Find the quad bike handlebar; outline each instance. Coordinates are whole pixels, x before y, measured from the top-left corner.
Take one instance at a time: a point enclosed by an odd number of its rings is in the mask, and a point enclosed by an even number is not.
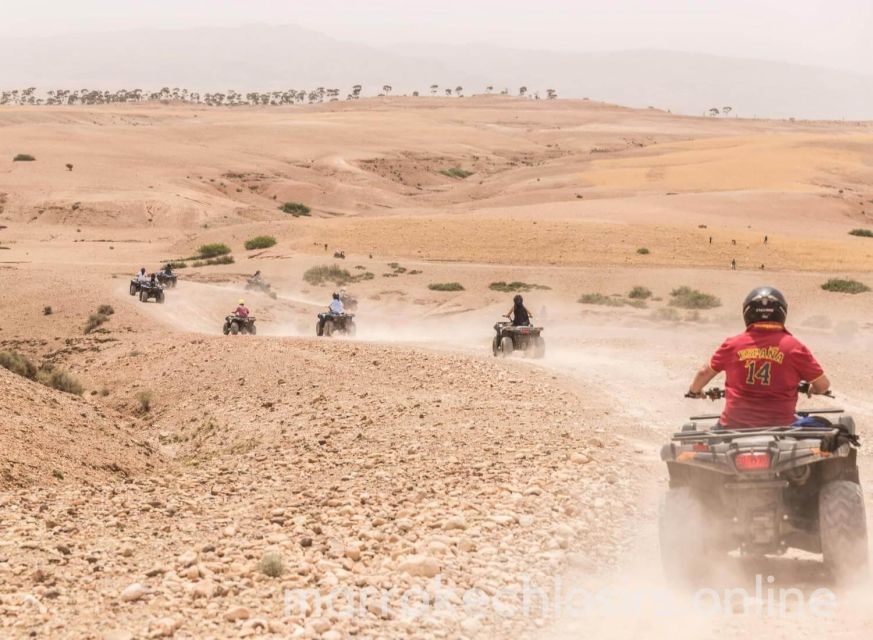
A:
[[[685,395],[686,398],[699,399],[708,399],[712,401],[723,399],[726,393],[723,388],[714,387],[696,394],[689,391]],[[798,385],[797,390],[798,394],[802,394],[811,395],[811,383],[804,381]],[[832,392],[829,390],[824,393],[817,395],[821,395],[832,398],[835,398]]]

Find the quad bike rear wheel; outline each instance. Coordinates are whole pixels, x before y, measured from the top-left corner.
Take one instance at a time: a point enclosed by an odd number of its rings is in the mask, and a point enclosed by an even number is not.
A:
[[[323,331],[323,335],[327,337],[331,337],[333,333],[334,329],[334,323],[328,319],[324,324]]]
[[[228,323],[225,323],[222,330],[224,335],[228,335],[230,332],[230,327]]]
[[[512,338],[508,336],[504,336],[501,340],[501,348],[503,356],[506,357],[511,356],[514,350],[514,344]]]
[[[141,302],[145,302],[144,303],[148,301],[148,294],[145,290],[141,290],[140,293],[139,297]]]
[[[240,330],[239,323],[233,321],[230,325],[230,333],[233,335],[238,335],[238,334]]]
[[[135,283],[131,283],[130,285],[129,292],[131,296],[135,296],[137,292],[137,287]]]
[[[500,340],[499,336],[495,336],[492,341],[492,352],[494,357],[498,357],[500,354]]]
[[[163,291],[159,291],[156,295],[156,299],[157,303],[162,304],[164,303],[165,299],[165,295]]]
[[[861,487],[858,483],[849,481],[836,481],[823,485],[819,495],[819,529],[824,563],[829,569],[836,580],[841,583],[852,583],[864,579],[868,572],[869,559],[868,554],[868,540],[864,500]]]
[[[248,331],[250,335],[256,335],[256,330],[255,323],[254,325],[253,323],[248,326]]]
[[[693,583],[701,577],[706,563],[705,532],[705,519],[703,503],[691,488],[691,486],[670,488],[662,500],[659,517],[659,532],[660,554],[664,573],[670,582],[687,585]]]
[[[323,325],[321,321],[319,319],[316,324],[316,336],[318,337],[322,337],[323,335]]]

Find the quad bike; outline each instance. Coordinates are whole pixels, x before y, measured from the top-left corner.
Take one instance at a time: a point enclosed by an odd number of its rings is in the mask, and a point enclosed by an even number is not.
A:
[[[335,259],[344,259],[346,258],[345,253],[344,251],[335,251],[333,255]]]
[[[169,273],[165,271],[157,272],[156,277],[158,281],[162,286],[171,288],[175,288],[177,285],[177,275],[171,272]]]
[[[501,321],[494,325],[496,334],[492,341],[492,351],[494,356],[510,356],[515,351],[523,351],[527,357],[540,358],[545,357],[545,344],[542,334],[543,328],[530,325],[513,325],[509,322]]]
[[[333,314],[328,312],[318,314],[318,321],[316,327],[316,335],[320,337],[324,336],[329,337],[336,333],[342,333],[354,337],[356,330],[356,326],[354,320],[354,314]]]
[[[143,282],[136,278],[132,278],[130,282],[129,292],[131,296],[135,296],[139,294]]]
[[[358,300],[349,294],[347,293],[340,293],[340,299],[344,308],[350,311],[356,311],[358,304]]]
[[[253,317],[243,317],[232,315],[227,315],[223,327],[223,335],[236,335],[240,333],[245,334],[256,335],[256,328],[255,323],[256,319]]]
[[[153,297],[157,303],[164,303],[165,297],[163,288],[159,283],[144,282],[139,285],[139,298],[141,302],[146,302]]]
[[[277,298],[277,294],[271,289],[271,285],[259,278],[249,278],[245,286],[245,290],[254,290],[259,291],[275,299]]]
[[[669,579],[687,583],[701,579],[710,560],[738,549],[742,556],[780,555],[793,548],[821,554],[827,568],[838,582],[850,582],[863,578],[869,564],[865,509],[857,462],[858,439],[852,417],[840,414],[835,424],[823,416],[843,413],[842,409],[824,409],[797,412],[805,426],[778,426],[746,429],[723,429],[717,424],[701,424],[719,418],[715,415],[694,416],[661,450],[661,458],[667,465],[671,485],[662,502],[659,524],[661,561]],[[704,395],[714,400],[725,396],[722,389],[709,389]],[[808,383],[801,384],[800,392],[808,391]]]

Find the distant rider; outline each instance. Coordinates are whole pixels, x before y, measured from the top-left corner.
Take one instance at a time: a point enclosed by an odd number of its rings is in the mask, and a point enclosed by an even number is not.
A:
[[[743,316],[747,327],[744,333],[727,339],[717,350],[708,364],[699,370],[689,388],[688,397],[704,398],[703,389],[718,373],[725,372],[725,407],[719,423],[724,428],[753,428],[771,426],[789,426],[797,423],[796,409],[798,384],[802,381],[809,381],[809,394],[824,394],[830,389],[830,383],[823,370],[808,348],[785,329],[788,305],[784,295],[773,287],[765,286],[750,291],[743,304]]]
[[[259,284],[262,280],[261,274],[260,270],[257,270],[254,274],[248,281],[252,284]]]
[[[163,270],[164,274],[168,276],[173,276],[172,265],[171,263],[167,263],[164,268]]]
[[[250,314],[249,309],[245,306],[245,302],[242,298],[238,302],[238,306],[234,312],[234,315],[239,318],[248,318]]]
[[[341,316],[344,312],[344,306],[342,301],[340,298],[340,294],[335,292],[332,296],[332,300],[329,306],[329,312],[319,314],[319,332],[323,330],[326,320],[331,316]]]
[[[138,283],[142,284],[148,281],[148,277],[146,273],[146,268],[142,266],[140,270],[135,276]]]
[[[523,297],[517,294],[514,298],[514,304],[509,313],[505,314],[505,317],[509,318],[513,326],[526,326],[531,324],[532,315],[526,308],[523,303]]]

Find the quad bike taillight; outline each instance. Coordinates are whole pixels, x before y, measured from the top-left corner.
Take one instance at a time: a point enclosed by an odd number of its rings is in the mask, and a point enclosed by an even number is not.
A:
[[[758,471],[770,469],[771,458],[770,453],[765,451],[759,452],[747,452],[738,454],[735,459],[735,465],[738,471]]]

